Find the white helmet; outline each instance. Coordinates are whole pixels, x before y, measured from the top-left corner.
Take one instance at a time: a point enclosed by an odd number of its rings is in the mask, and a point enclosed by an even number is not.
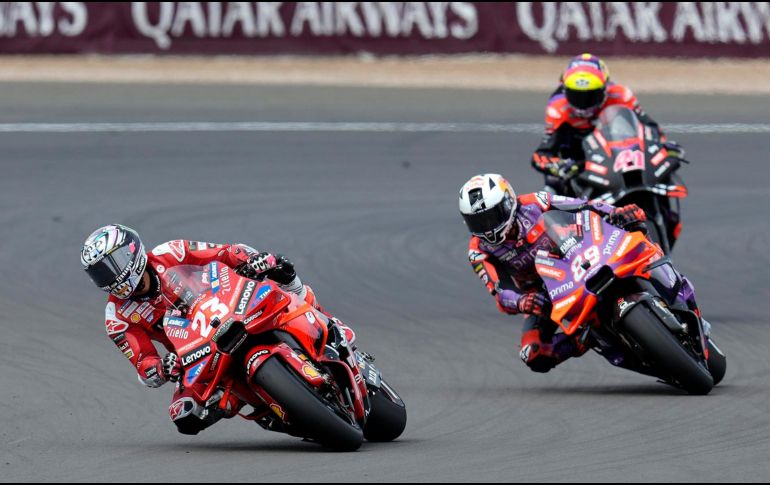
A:
[[[516,195],[507,180],[498,174],[482,174],[474,177],[467,182],[460,191],[459,208],[467,226],[472,234],[483,239],[493,245],[498,245],[504,242],[512,226],[517,208],[517,202]]]

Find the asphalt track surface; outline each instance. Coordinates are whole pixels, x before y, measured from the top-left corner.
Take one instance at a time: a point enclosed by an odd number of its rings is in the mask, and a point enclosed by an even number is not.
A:
[[[525,161],[539,138],[529,134],[493,133],[112,133],[8,133],[0,135],[0,329],[0,481],[463,481],[766,481],[770,471],[770,366],[767,322],[770,204],[767,134],[678,135],[694,163],[683,171],[692,192],[684,207],[685,228],[674,261],[695,283],[702,306],[729,361],[728,377],[708,397],[689,397],[649,378],[615,369],[594,354],[568,362],[546,375],[532,374],[516,357],[521,320],[500,314],[466,262],[467,235],[456,208],[457,189],[477,172],[502,172],[522,191],[537,190],[541,181]],[[133,369],[105,335],[102,323],[104,299],[80,269],[78,253],[82,239],[96,227],[115,220],[136,227],[150,246],[173,238],[248,243],[290,255],[323,304],[357,329],[361,347],[376,355],[382,371],[408,404],[409,424],[402,438],[393,444],[366,444],[355,454],[335,454],[290,437],[269,433],[239,418],[221,423],[195,438],[178,435],[166,415],[172,389],[148,390],[138,384]],[[522,93],[280,87],[128,86],[5,84],[0,92],[0,122],[317,121],[539,123],[545,94]],[[768,122],[768,97],[650,96],[641,98],[647,110],[663,123]]]

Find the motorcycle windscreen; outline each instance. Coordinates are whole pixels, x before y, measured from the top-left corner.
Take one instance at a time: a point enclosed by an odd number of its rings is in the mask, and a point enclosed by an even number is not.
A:
[[[559,253],[563,256],[581,241],[583,236],[583,228],[578,223],[576,214],[560,211],[549,211],[543,215],[543,221],[545,225],[547,235],[555,243]]]
[[[211,279],[209,266],[185,265],[181,265],[166,270],[160,275],[162,295],[172,307],[184,311],[190,307],[197,297],[211,289]]]
[[[598,120],[598,129],[607,141],[621,141],[638,138],[640,132],[639,128],[640,122],[633,110],[622,106],[611,106],[603,110]]]

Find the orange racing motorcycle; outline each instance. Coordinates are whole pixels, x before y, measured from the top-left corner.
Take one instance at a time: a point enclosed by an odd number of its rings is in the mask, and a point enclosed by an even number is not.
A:
[[[710,336],[711,325],[702,317],[689,281],[678,272],[659,247],[641,232],[627,232],[608,223],[598,214],[589,210],[575,213],[550,210],[540,218],[535,229],[546,233],[555,244],[556,252],[540,251],[536,258],[536,270],[543,280],[552,302],[551,317],[565,334],[574,336],[608,360],[613,365],[658,378],[693,394],[707,394],[726,374],[726,358]]]

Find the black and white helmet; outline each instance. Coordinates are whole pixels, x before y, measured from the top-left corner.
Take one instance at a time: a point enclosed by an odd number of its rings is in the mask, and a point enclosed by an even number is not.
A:
[[[498,245],[504,242],[513,224],[517,207],[516,195],[507,180],[498,174],[482,174],[474,177],[467,182],[460,191],[459,208],[467,226],[471,233],[493,245]]]
[[[125,226],[119,225],[109,225],[94,231],[85,241],[81,254],[81,262],[86,272],[99,288],[110,293],[120,299],[129,299],[138,286],[145,271],[147,263],[147,256],[143,245],[136,231]]]

